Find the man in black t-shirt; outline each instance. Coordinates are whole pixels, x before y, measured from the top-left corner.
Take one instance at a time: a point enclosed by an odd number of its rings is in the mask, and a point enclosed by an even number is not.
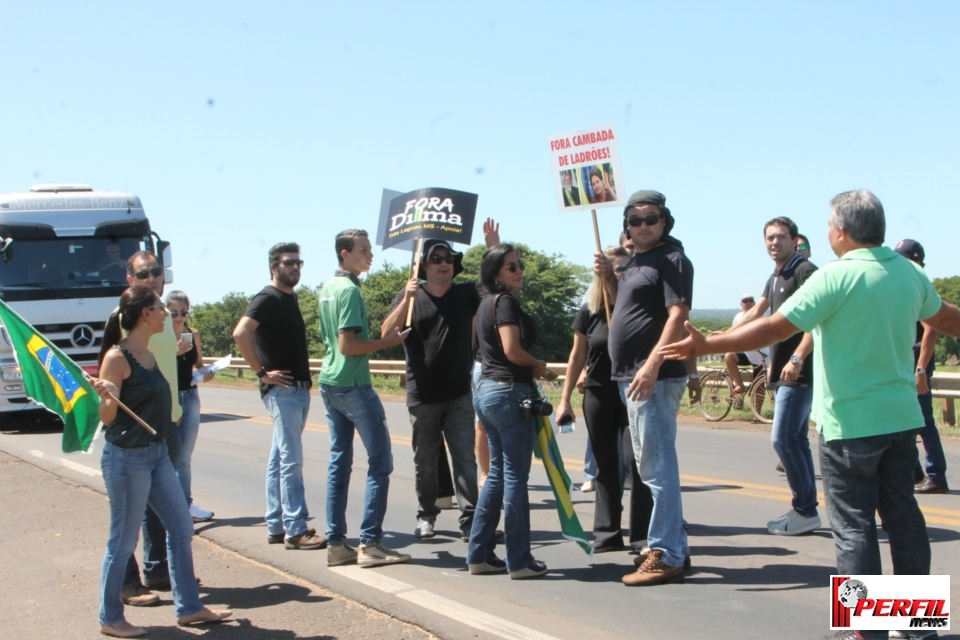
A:
[[[412,426],[416,492],[419,504],[415,536],[422,538],[433,537],[436,517],[441,511],[436,505],[438,493],[438,465],[445,439],[453,461],[453,473],[460,512],[459,524],[462,539],[468,541],[478,494],[471,374],[474,361],[473,352],[474,319],[480,300],[475,282],[454,284],[452,279],[463,271],[462,253],[455,252],[446,241],[426,240],[423,245],[420,270],[396,296],[391,312],[382,322],[383,332],[405,326],[410,299],[414,299],[411,332],[404,341],[407,382],[407,404]]]
[[[294,289],[299,281],[303,262],[300,258],[300,247],[295,243],[279,243],[269,250],[271,283],[255,296],[233,332],[233,336],[244,359],[260,380],[261,397],[274,423],[273,439],[266,472],[268,542],[272,544],[283,542],[288,549],[319,549],[326,547],[326,539],[307,526],[308,509],[306,504],[302,469],[303,465],[302,432],[305,426],[310,403],[311,378],[304,321]]]
[[[767,384],[776,390],[776,402],[771,439],[793,494],[791,511],[768,523],[768,532],[779,535],[797,535],[815,530],[821,526],[819,515],[813,462],[808,435],[813,392],[813,342],[810,334],[798,333],[770,347],[771,362]],[[766,223],[764,230],[766,249],[776,266],[765,287],[763,294],[755,306],[744,314],[741,325],[763,316],[768,308],[773,313],[804,284],[817,268],[797,251],[798,231],[796,224],[787,217],[778,217]]]
[[[612,379],[617,381],[627,410],[635,458],[642,481],[650,488],[654,504],[647,540],[649,548],[636,572],[624,576],[623,581],[628,586],[653,585],[679,579],[689,565],[689,547],[683,520],[676,442],[676,417],[683,392],[688,383],[688,366],[692,379],[696,374],[696,362],[665,361],[658,353],[659,348],[682,336],[692,303],[693,268],[679,241],[669,235],[674,225],[674,220],[663,195],[655,191],[640,191],[632,195],[624,211],[624,228],[634,242],[635,252],[618,283],[603,252],[595,253],[594,271],[603,279],[611,305],[615,302],[609,330],[608,349],[611,359]],[[694,378],[691,393],[699,386]]]

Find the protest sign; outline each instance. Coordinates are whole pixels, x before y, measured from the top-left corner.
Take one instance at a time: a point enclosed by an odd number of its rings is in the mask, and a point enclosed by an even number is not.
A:
[[[390,221],[390,205],[393,199],[404,194],[402,192],[384,188],[382,191],[380,212],[376,237],[376,245],[383,247]],[[398,244],[391,245],[391,248],[411,251],[415,248],[416,242],[415,238]]]
[[[478,195],[444,188],[424,188],[395,197],[390,204],[385,235],[381,246],[386,249],[408,241],[420,238],[438,239],[470,245],[478,197]]]
[[[613,124],[608,124],[549,137],[549,146],[551,158],[551,168],[558,208],[562,212],[584,211],[609,206],[625,206],[627,199],[616,186],[623,184],[617,137]]]

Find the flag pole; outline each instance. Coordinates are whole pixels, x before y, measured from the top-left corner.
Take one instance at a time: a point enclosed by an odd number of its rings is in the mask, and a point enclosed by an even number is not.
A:
[[[412,268],[412,272],[410,277],[414,277],[418,276],[421,259],[423,240],[421,236],[417,241],[415,252],[415,259]],[[410,327],[411,325],[415,299],[415,296],[411,296],[409,301],[405,324],[404,327]]]
[[[156,436],[156,431],[116,397],[108,391],[107,396],[117,404],[117,406],[127,413],[137,422],[151,434]],[[91,377],[84,371],[83,373],[88,382],[91,381]]]
[[[597,215],[595,209],[591,210],[597,250],[599,252],[603,251],[600,238]],[[603,296],[604,304],[606,312],[607,324],[610,325],[611,315],[610,306],[607,294],[606,288],[601,282],[601,289]]]

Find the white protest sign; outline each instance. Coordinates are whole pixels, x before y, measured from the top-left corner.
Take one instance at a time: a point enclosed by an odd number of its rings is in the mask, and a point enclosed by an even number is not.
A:
[[[623,184],[622,172],[617,138],[613,124],[607,124],[557,135],[549,137],[549,146],[551,158],[551,168],[558,209],[562,212],[584,211],[611,206],[625,206],[627,198],[617,186]]]

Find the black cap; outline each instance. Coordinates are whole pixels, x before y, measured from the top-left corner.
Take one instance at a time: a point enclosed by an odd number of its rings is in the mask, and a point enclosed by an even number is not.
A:
[[[464,268],[462,264],[463,253],[454,251],[451,245],[446,240],[430,239],[424,241],[422,250],[420,266],[418,274],[418,278],[422,280],[426,280],[425,265],[434,250],[439,247],[445,248],[454,258],[454,272],[453,273],[454,277],[463,272]]]
[[[631,195],[624,210],[624,231],[628,230],[626,220],[629,214],[629,209],[638,205],[648,204],[658,206],[664,215],[665,220],[664,235],[669,234],[673,228],[674,222],[670,209],[666,207],[666,197],[660,192],[653,190],[640,190]]]
[[[922,267],[924,266],[925,254],[923,246],[917,241],[910,239],[903,239],[895,246],[895,251],[906,258],[915,262]]]

